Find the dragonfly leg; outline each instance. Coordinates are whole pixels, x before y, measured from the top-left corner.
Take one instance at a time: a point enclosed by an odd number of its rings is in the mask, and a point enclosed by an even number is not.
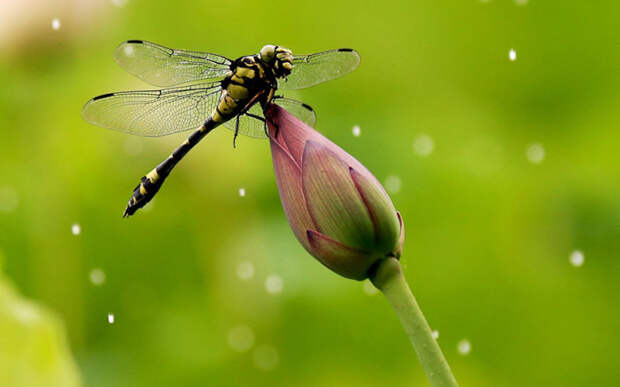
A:
[[[275,127],[275,138],[277,138],[279,133],[279,126],[272,120],[268,117],[266,117],[266,120]]]
[[[269,134],[267,126],[266,119],[257,115],[249,113],[245,113],[246,115],[250,117],[258,120],[263,122],[264,126],[265,133],[268,138],[269,138]]]
[[[236,148],[236,140],[238,136],[239,130],[240,119],[240,115],[237,115],[236,119],[234,136],[233,139],[233,148]]]

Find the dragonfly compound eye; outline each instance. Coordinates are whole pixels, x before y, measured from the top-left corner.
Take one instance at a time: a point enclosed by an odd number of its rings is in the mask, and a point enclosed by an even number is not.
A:
[[[260,52],[260,56],[262,60],[266,63],[270,63],[274,60],[275,54],[276,46],[272,45],[266,45],[261,48]]]

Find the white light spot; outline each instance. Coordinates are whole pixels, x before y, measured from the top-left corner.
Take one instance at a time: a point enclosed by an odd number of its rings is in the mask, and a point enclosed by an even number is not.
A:
[[[439,338],[439,332],[438,330],[434,330],[430,333],[432,334],[432,338],[436,340]]]
[[[126,44],[123,51],[124,51],[125,56],[130,57],[134,55],[134,47],[131,45],[133,44]]]
[[[585,258],[583,252],[578,250],[574,250],[570,255],[569,260],[572,266],[579,267],[583,265],[584,263]]]
[[[238,193],[240,197],[245,197],[246,193],[246,192],[245,188],[241,187],[243,188],[239,188]]]
[[[246,352],[251,349],[254,344],[254,333],[249,327],[242,325],[231,328],[228,334],[228,343],[232,350],[242,353]]]
[[[545,150],[541,143],[534,143],[530,144],[526,150],[526,157],[530,163],[537,164],[541,164],[545,157]]]
[[[471,351],[471,344],[468,339],[464,339],[460,341],[459,340],[457,347],[458,353],[464,356],[468,355]]]
[[[369,280],[365,280],[367,281],[364,281],[363,286],[364,293],[368,295],[374,295],[378,293],[379,291]]]
[[[92,284],[96,286],[102,285],[105,281],[105,275],[104,271],[100,268],[95,268],[93,269],[92,269],[89,275],[89,278]]]
[[[51,23],[52,29],[55,30],[59,30],[61,26],[61,23],[59,19],[58,18],[54,18]]]
[[[29,325],[39,320],[40,316],[39,311],[30,303],[25,302],[23,303],[18,303],[14,304],[13,310],[13,314],[16,319],[23,324]]]
[[[124,143],[124,150],[127,155],[131,156],[135,156],[139,155],[142,151],[143,147],[143,144],[141,139],[135,136],[128,136]]]
[[[282,278],[278,275],[277,274],[273,274],[269,276],[268,276],[265,282],[265,287],[268,293],[273,294],[277,294],[281,292],[283,288],[283,282]]]
[[[109,324],[113,324],[115,321],[115,317],[113,313],[108,313],[107,319]]]
[[[434,141],[429,135],[425,134],[419,134],[414,138],[413,147],[415,153],[419,155],[424,157],[429,155],[433,152],[434,148]]]
[[[244,262],[240,262],[237,266],[237,276],[242,280],[247,280],[251,279],[254,275],[254,266],[252,262],[246,261],[242,261]]]
[[[387,191],[394,194],[399,192],[401,188],[402,184],[400,179],[398,176],[392,175],[387,177],[384,184]]]
[[[274,347],[263,345],[256,348],[253,354],[253,360],[256,367],[261,370],[265,371],[269,371],[273,370],[277,366],[279,359],[278,353]]]
[[[9,187],[2,187],[0,190],[0,212],[8,213],[13,211],[17,208],[19,200],[17,192],[13,188]]]
[[[510,61],[515,61],[517,58],[517,54],[515,50],[514,49],[510,49],[509,53],[509,57]]]
[[[81,227],[78,223],[74,223],[71,227],[71,231],[73,235],[79,235],[81,232]]]
[[[519,6],[523,6],[527,4],[528,2],[528,0],[514,0],[515,4]]]
[[[116,6],[119,7],[123,7],[127,4],[128,0],[111,0],[111,3]]]
[[[352,133],[354,137],[359,137],[361,134],[361,129],[358,125],[354,125],[352,129]]]

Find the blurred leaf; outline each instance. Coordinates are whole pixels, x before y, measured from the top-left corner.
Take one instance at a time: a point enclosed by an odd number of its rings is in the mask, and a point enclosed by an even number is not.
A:
[[[62,324],[53,313],[38,305],[20,296],[7,279],[0,273],[0,386],[13,387],[76,387],[81,385],[76,366],[71,356]]]

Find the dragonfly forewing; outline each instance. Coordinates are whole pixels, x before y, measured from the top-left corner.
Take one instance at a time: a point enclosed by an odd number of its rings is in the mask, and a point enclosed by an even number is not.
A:
[[[140,40],[129,40],[119,45],[114,53],[118,65],[133,75],[154,86],[165,87],[173,86],[190,82],[220,79],[230,72],[231,61],[223,56],[211,53],[168,48],[151,42]]]
[[[281,89],[299,89],[306,88],[331,80],[341,77],[351,72],[356,69],[360,62],[360,55],[353,49],[342,48],[303,56],[295,56],[293,62],[294,67],[290,75],[284,79],[279,79],[278,86]]]

